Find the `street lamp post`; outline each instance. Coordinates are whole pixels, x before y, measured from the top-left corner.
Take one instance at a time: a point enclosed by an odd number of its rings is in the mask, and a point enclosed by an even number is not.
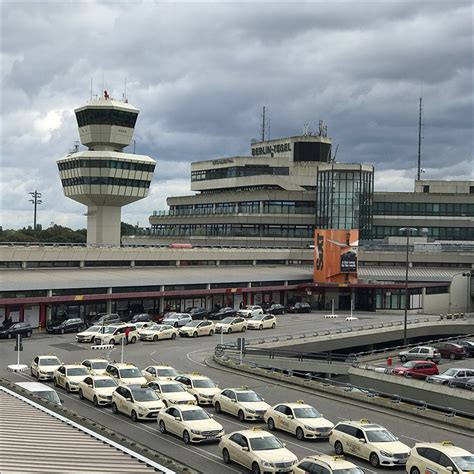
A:
[[[404,316],[403,339],[403,345],[406,346],[407,344],[407,327],[408,315],[409,299],[408,288],[409,266],[409,240],[410,234],[418,231],[418,229],[413,227],[404,227],[399,229],[399,231],[406,234],[406,266],[405,271],[406,269],[405,276],[405,299]]]
[[[32,200],[31,198],[30,201],[34,206],[34,228],[33,226],[34,234],[34,241],[38,240],[37,239],[37,206],[42,203],[42,199],[41,201],[42,194],[36,190],[33,192],[28,193],[32,196]]]
[[[461,274],[466,277],[467,277],[467,284],[466,307],[466,316],[470,311],[470,302],[471,294],[470,296],[471,282],[471,276],[473,275],[473,271],[468,271]]]

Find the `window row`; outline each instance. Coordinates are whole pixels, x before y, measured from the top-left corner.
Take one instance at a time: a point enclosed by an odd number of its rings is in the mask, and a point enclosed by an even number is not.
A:
[[[129,160],[125,161],[117,160],[101,160],[93,159],[95,160],[77,159],[79,160],[74,160],[58,163],[58,169],[61,171],[80,168],[97,168],[118,169],[149,172],[153,172],[155,168],[155,164],[139,163]]]
[[[289,167],[271,167],[267,165],[247,165],[245,166],[237,166],[224,168],[220,168],[198,171],[193,171],[191,174],[191,181],[196,181],[231,178],[250,176],[267,175],[289,175]]]
[[[138,115],[138,113],[122,111],[108,108],[106,109],[96,109],[89,108],[76,113],[77,122],[79,127],[90,125],[115,125],[130,128],[134,128]]]
[[[89,177],[86,176],[82,177],[78,177],[62,179],[62,183],[63,187],[83,185],[110,185],[131,187],[142,188],[149,188],[151,182],[150,181],[131,179],[120,178],[104,177]]]
[[[442,240],[474,240],[474,227],[426,227],[428,231],[427,237]],[[374,226],[372,233],[374,239],[382,239],[388,236],[401,236],[400,229],[399,231],[400,226]],[[420,227],[416,232],[411,235],[421,236],[426,235],[422,232],[425,227]]]
[[[474,203],[427,203],[405,202],[374,202],[373,208],[374,210],[374,215],[415,215],[426,216],[430,215],[441,216],[474,216]]]
[[[275,225],[243,224],[182,224],[178,225],[162,224],[154,224],[151,229],[151,235],[162,236],[219,236],[260,237],[312,238],[314,231],[314,226]]]

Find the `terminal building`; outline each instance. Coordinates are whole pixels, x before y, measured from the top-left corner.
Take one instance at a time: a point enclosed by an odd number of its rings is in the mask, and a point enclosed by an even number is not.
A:
[[[285,138],[252,143],[248,156],[225,157],[191,164],[191,187],[195,196],[168,197],[169,210],[152,214],[148,235],[120,236],[120,206],[147,196],[155,165],[151,158],[122,151],[131,139],[138,110],[127,103],[117,102],[105,96],[101,99],[76,110],[81,139],[89,151],[73,153],[57,161],[65,195],[88,206],[88,245],[47,245],[43,244],[3,245],[1,255],[0,317],[9,315],[15,320],[27,320],[37,327],[61,312],[82,318],[103,312],[160,314],[169,309],[182,311],[190,307],[238,306],[244,304],[310,302],[315,309],[326,310],[334,300],[336,309],[348,310],[353,303],[356,311],[403,311],[405,304],[406,249],[409,254],[409,310],[416,313],[470,312],[473,294],[471,271],[474,265],[474,182],[416,181],[413,193],[374,192],[375,171],[372,164],[336,162],[324,125],[320,123],[319,131]],[[357,279],[349,282],[333,282],[314,279],[315,232],[319,230],[357,230],[359,238],[357,252]],[[400,237],[401,227],[410,227],[410,238]]]

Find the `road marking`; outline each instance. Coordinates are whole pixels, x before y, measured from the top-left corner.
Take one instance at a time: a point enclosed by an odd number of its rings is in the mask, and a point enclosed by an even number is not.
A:
[[[204,364],[198,361],[197,361],[191,357],[191,354],[195,354],[205,352],[205,351],[209,352],[209,350],[207,347],[206,349],[202,349],[194,351],[187,353],[186,358],[190,361],[194,363],[203,367],[207,368],[207,365]]]
[[[150,356],[153,356],[157,351],[156,350],[152,352],[151,351]]]

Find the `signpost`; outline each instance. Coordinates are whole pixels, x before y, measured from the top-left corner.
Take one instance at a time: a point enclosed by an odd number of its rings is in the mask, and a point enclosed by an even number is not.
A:
[[[22,336],[19,334],[17,335],[16,344],[13,350],[17,352],[17,364],[10,365],[9,364],[8,369],[13,372],[22,372],[27,370],[28,366],[24,364],[20,364],[20,352],[23,351]]]

